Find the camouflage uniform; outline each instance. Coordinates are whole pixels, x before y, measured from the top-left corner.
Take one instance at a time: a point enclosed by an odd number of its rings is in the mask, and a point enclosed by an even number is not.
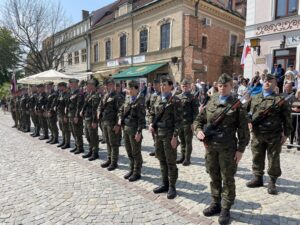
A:
[[[74,137],[76,147],[72,150],[70,151],[78,154],[84,152],[83,145],[83,120],[81,116],[80,115],[84,102],[84,96],[80,91],[78,88],[77,90],[73,90],[71,91],[69,100],[67,106],[67,113],[69,120],[73,137]],[[78,122],[76,124],[74,118],[78,118]]]
[[[39,136],[40,132],[40,126],[38,116],[36,113],[35,108],[37,103],[38,97],[38,93],[36,92],[32,92],[29,99],[29,107],[31,119],[34,125],[34,134],[33,132],[32,136],[35,137]]]
[[[194,95],[189,92],[185,93],[181,93],[178,97],[181,101],[182,111],[182,126],[180,130],[179,131],[179,136],[181,143],[181,159],[178,160],[177,163],[182,163],[186,166],[190,164],[190,160],[192,151],[192,144],[193,134],[192,125],[195,119],[199,112],[197,100],[195,99]],[[188,84],[186,80],[181,84]]]
[[[18,122],[16,112],[16,100],[17,98],[14,94],[10,99],[10,106],[12,117],[14,121],[14,126],[12,127],[18,127]]]
[[[67,119],[66,110],[66,106],[69,98],[69,94],[68,91],[64,91],[66,92],[60,92],[58,97],[57,99],[57,103],[56,108],[58,119],[60,130],[62,131],[62,135],[63,141],[58,147],[62,147],[62,149],[64,149],[70,147],[70,135],[71,135],[69,122]],[[62,82],[57,85],[65,85],[66,87],[66,83]]]
[[[43,140],[44,140],[49,138],[48,133],[48,126],[46,118],[44,115],[45,113],[45,109],[47,102],[47,94],[44,92],[40,93],[39,93],[36,106],[36,112],[38,116],[40,125],[43,131],[43,136],[38,139]],[[38,87],[40,87],[45,86],[42,84],[40,85],[36,86]]]
[[[146,115],[144,102],[144,98],[141,93],[140,95],[136,97],[128,96],[125,101],[120,110],[119,115],[119,120],[122,124],[124,137],[125,147],[130,163],[130,172],[124,177],[130,181],[134,181],[140,178],[141,174],[141,170],[143,161],[141,151],[141,147],[142,139],[138,143],[135,139],[135,135],[138,133],[141,134],[143,129],[144,129],[146,124],[145,115]],[[138,84],[136,81],[132,81],[129,83],[129,87],[134,87],[138,90]]]
[[[115,91],[109,92],[111,93],[106,93],[100,102],[98,109],[99,115],[103,126],[103,130],[107,146],[108,155],[107,156],[107,161],[100,166],[104,167],[108,167],[109,171],[110,170],[116,169],[119,155],[119,145],[121,132],[120,131],[116,134],[114,130],[113,130],[116,125],[117,127],[118,119],[118,112],[123,103],[123,100]],[[110,83],[114,83],[113,79],[109,78],[106,82],[106,84]]]
[[[18,94],[16,98],[16,118],[18,126],[18,130],[21,130],[21,112],[22,114],[21,107],[21,95],[19,90],[18,93]]]
[[[28,93],[24,93],[21,98],[20,101],[21,113],[20,118],[21,116],[21,127],[22,131],[26,132],[30,132],[30,115],[28,103],[29,101],[29,97]]]
[[[253,138],[252,136],[251,146],[253,161],[252,169],[255,176],[253,180],[246,184],[249,187],[256,187],[256,184],[263,185],[263,177],[265,165],[265,158],[267,154],[269,163],[268,164],[268,174],[270,177],[270,181],[269,185],[274,185],[271,192],[270,194],[275,194],[278,192],[274,188],[276,180],[281,174],[280,162],[281,144],[281,140],[282,132],[287,137],[291,134],[292,128],[290,109],[286,101],[282,106],[279,106],[272,110],[268,116],[258,124],[254,124],[252,130]],[[265,110],[282,99],[282,97],[273,93],[265,97],[263,93],[261,93],[253,97],[250,104],[250,114],[253,121]],[[267,75],[267,79],[274,79],[271,75]]]
[[[48,126],[51,132],[51,138],[49,141],[50,144],[54,144],[58,143],[58,136],[57,117],[56,110],[55,108],[57,104],[57,100],[58,94],[56,91],[52,90],[51,93],[48,94],[47,99],[47,103],[45,107],[45,109],[47,117],[46,116],[47,120]],[[52,82],[51,83],[52,85]]]

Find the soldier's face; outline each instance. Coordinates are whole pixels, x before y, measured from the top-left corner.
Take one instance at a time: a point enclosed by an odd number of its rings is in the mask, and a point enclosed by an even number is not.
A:
[[[111,90],[115,90],[115,84],[113,83],[108,83],[106,86],[108,92],[113,91]]]
[[[155,91],[159,91],[160,89],[160,84],[159,83],[155,83],[154,86]]]
[[[70,83],[69,85],[71,89],[77,89],[78,87],[78,83]]]
[[[95,86],[91,84],[87,84],[86,89],[88,93],[90,93],[94,91],[95,90]]]
[[[164,93],[168,93],[172,91],[172,85],[170,85],[166,82],[162,83],[161,84],[161,92]]]
[[[191,85],[187,84],[185,85],[181,85],[181,88],[183,92],[189,92],[191,89]]]
[[[138,90],[136,88],[132,87],[128,89],[128,94],[131,96],[137,96],[138,92]]]
[[[275,89],[276,85],[276,80],[274,79],[270,79],[272,80],[265,80],[263,86],[264,90],[267,91],[273,91]]]
[[[219,83],[218,85],[218,89],[219,95],[224,96],[229,96],[231,92],[232,88],[232,84],[229,82],[228,82],[224,84]]]

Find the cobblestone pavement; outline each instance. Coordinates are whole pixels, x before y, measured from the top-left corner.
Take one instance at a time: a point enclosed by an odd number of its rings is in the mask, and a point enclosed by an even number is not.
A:
[[[143,150],[143,157],[144,161],[141,180],[132,184],[122,178],[128,169],[128,162],[124,146],[120,150],[119,168],[111,173],[99,166],[106,158],[106,146],[100,143],[100,160],[90,162],[68,152],[31,137],[27,133],[23,133],[11,128],[12,122],[9,114],[0,116],[0,224],[217,224],[217,217],[208,218],[202,217],[202,210],[210,203],[209,184],[209,178],[205,170],[204,151],[202,144],[194,139],[194,149],[191,166],[187,167],[179,166],[179,179],[177,184],[178,196],[175,200],[166,200],[166,194],[156,195],[152,193],[152,189],[160,184],[160,173],[158,161],[147,154],[153,150],[153,142],[148,131],[144,131]],[[283,175],[278,181],[279,187],[279,195],[271,196],[267,194],[266,186],[258,189],[247,189],[244,184],[251,178],[251,151],[247,149],[241,162],[236,176],[237,198],[231,214],[232,218],[231,224],[263,224],[270,225],[274,224],[293,225],[300,224],[300,152],[296,150],[283,150],[281,157]]]

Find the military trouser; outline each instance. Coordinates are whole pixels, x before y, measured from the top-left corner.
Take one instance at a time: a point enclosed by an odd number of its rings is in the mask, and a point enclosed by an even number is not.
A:
[[[123,131],[123,135],[124,139],[125,147],[130,163],[130,170],[137,174],[141,175],[141,170],[143,161],[141,151],[141,146],[142,140],[139,141],[141,142],[136,142],[135,138],[136,130],[125,126],[124,130]]]
[[[18,110],[16,110],[16,116],[17,126],[19,129],[21,125],[20,116],[20,111]]]
[[[103,129],[103,122],[100,122],[99,120],[99,127],[101,131],[103,141],[104,140],[105,142],[105,137]]]
[[[21,124],[22,124],[21,128],[23,128],[25,130],[30,130],[30,114],[28,110],[22,110],[21,115]]]
[[[54,140],[58,139],[58,134],[57,119],[57,115],[55,113],[51,113],[51,114],[50,118],[48,115],[47,120],[48,126],[51,132],[51,134]]]
[[[34,126],[35,133],[39,134],[40,132],[40,125],[38,117],[34,110],[30,110],[30,114],[32,122],[33,122]]]
[[[111,162],[111,164],[117,164],[119,155],[119,149],[120,131],[116,135],[115,132],[113,130],[114,125],[110,125],[110,124],[104,122],[103,125],[103,130],[105,138],[107,144],[108,158]]]
[[[13,125],[18,126],[18,124],[16,112],[13,108],[11,111],[11,114],[15,124]]]
[[[251,143],[251,148],[253,160],[252,162],[253,164],[252,166],[253,174],[257,176],[263,176],[264,172],[265,164],[265,158],[267,153],[268,163],[268,168],[267,172],[270,177],[274,179],[277,179],[280,175],[281,177],[280,159],[281,147],[281,135],[279,134],[275,136],[270,138],[271,137],[265,138],[261,137],[259,138],[255,135],[254,134]]]
[[[210,176],[211,180],[210,185],[212,200],[215,203],[221,203],[222,199],[222,208],[230,209],[234,202],[236,195],[236,189],[234,176],[237,170],[237,165],[234,159],[236,151],[236,147],[232,146],[233,147],[214,147],[208,146],[206,149],[205,160],[206,158],[206,168],[207,172]]]
[[[172,148],[171,144],[171,140],[173,136],[173,134],[168,134],[166,135],[156,135],[155,140],[156,138],[156,150],[155,154],[160,163],[161,174],[162,176],[162,181],[164,185],[170,185],[175,186],[178,176],[178,169],[176,163],[177,154],[177,150]]]
[[[297,115],[292,115],[292,123],[293,127],[290,138],[290,144],[293,144],[294,142],[295,137],[296,139],[296,145],[300,145],[300,117]]]
[[[183,157],[185,157],[186,160],[190,161],[192,150],[192,146],[193,132],[191,128],[191,124],[186,124],[188,125],[184,125],[179,131],[179,138],[181,142],[181,153]]]
[[[62,132],[63,143],[66,144],[70,144],[70,134],[71,136],[70,130],[69,121],[64,121],[64,117],[60,117],[59,115],[58,119],[59,123],[59,127]]]
[[[98,123],[95,129],[94,127],[93,129],[92,125],[92,121],[89,119],[85,119],[85,133],[87,140],[89,144],[89,150],[92,151],[98,151],[99,149],[99,144],[98,127]]]
[[[78,122],[76,123],[74,122],[74,118],[69,118],[70,124],[71,129],[73,137],[74,137],[75,143],[76,148],[80,150],[83,149],[83,119],[80,117],[78,117]]]
[[[41,127],[43,131],[43,135],[46,136],[48,136],[48,126],[46,117],[44,116],[44,112],[42,111],[43,112],[39,112],[38,114],[40,126]]]

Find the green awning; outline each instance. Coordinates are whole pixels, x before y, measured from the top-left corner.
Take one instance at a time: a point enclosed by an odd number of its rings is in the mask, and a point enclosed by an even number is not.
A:
[[[160,63],[158,64],[153,64],[142,66],[137,66],[131,67],[121,73],[115,74],[112,77],[115,79],[119,79],[124,80],[137,78],[146,76],[148,74],[163,66],[167,64],[165,63]]]

